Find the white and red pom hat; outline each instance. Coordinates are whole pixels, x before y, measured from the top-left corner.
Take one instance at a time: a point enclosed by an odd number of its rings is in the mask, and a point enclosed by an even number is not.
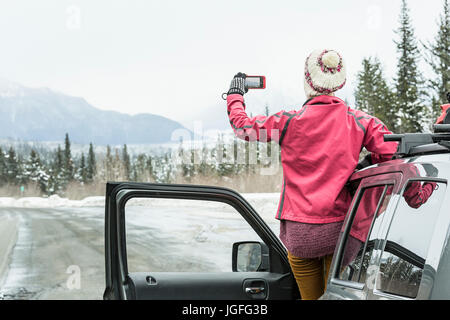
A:
[[[305,65],[305,78],[304,83],[305,93],[308,98],[321,95],[329,95],[342,88],[346,82],[346,70],[344,61],[339,53],[333,50],[316,50],[312,52],[306,60]]]

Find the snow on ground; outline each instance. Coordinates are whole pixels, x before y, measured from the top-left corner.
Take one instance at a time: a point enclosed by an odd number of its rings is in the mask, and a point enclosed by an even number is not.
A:
[[[93,197],[88,197],[82,200],[70,200],[66,198],[62,198],[57,195],[53,195],[47,198],[41,197],[26,197],[20,198],[4,197],[0,197],[0,207],[27,208],[46,208],[69,207],[81,207],[104,206],[105,198],[101,196]]]
[[[87,197],[81,200],[71,200],[66,198],[62,198],[56,194],[49,197],[25,197],[21,198],[5,197],[0,197],[0,207],[25,208],[48,208],[71,207],[102,207],[105,203],[105,196],[97,196]],[[243,193],[242,196],[253,205],[257,207],[265,208],[267,204],[272,208],[273,202],[278,202],[279,198],[279,193]],[[138,206],[142,205],[146,206],[150,204],[157,205],[161,202],[167,203],[165,202],[168,200],[156,199],[136,198],[132,200],[132,204]]]

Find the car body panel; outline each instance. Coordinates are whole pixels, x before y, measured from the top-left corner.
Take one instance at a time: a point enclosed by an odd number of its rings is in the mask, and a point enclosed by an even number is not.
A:
[[[383,220],[370,260],[370,265],[367,271],[367,278],[364,285],[339,281],[331,271],[328,281],[327,291],[320,299],[352,299],[361,300],[366,299],[389,300],[411,300],[408,298],[382,292],[376,289],[375,284],[379,268],[380,259],[386,244],[385,240],[401,194],[408,182],[416,180],[425,181],[436,181],[446,184],[450,176],[450,154],[442,154],[426,155],[393,160],[368,167],[355,173],[350,179],[350,183],[360,182],[357,193],[366,181],[377,177],[381,180],[396,172],[401,175],[401,179],[397,180],[393,195],[386,210],[386,215]],[[429,299],[450,299],[450,270],[449,263],[450,256],[449,233],[450,217],[447,206],[442,205],[434,227],[429,250],[426,258],[419,289],[416,300]],[[342,244],[343,239],[341,233],[334,255],[331,267],[336,273],[336,258],[340,255],[339,248]],[[447,188],[442,203],[446,204],[450,203],[450,195]],[[352,213],[355,203],[356,195],[348,212]],[[345,230],[348,223],[348,213],[342,230]],[[433,171],[427,170],[430,165],[434,167]],[[413,171],[413,167],[419,170]]]

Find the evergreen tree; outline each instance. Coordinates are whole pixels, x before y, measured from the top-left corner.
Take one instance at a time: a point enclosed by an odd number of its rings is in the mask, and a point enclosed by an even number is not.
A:
[[[92,143],[90,143],[88,154],[87,163],[87,167],[86,172],[87,182],[91,182],[93,181],[96,174],[96,159]]]
[[[198,152],[200,158],[200,162],[196,164],[196,171],[199,175],[203,176],[207,176],[209,174],[208,157],[208,150],[205,143],[204,141],[202,147]]]
[[[188,180],[193,176],[194,172],[194,155],[191,150],[187,150],[189,149],[183,147],[183,144],[181,140],[180,143],[178,147],[177,160],[175,161],[177,164],[177,170],[180,170],[181,172],[182,177],[187,178]],[[172,161],[174,160],[173,158]]]
[[[133,181],[140,182],[148,182],[149,180],[149,175],[147,174],[146,167],[147,160],[145,154],[139,154],[137,157],[135,162],[133,166],[135,176],[133,177]]]
[[[148,182],[153,182],[157,179],[154,177],[156,177],[154,169],[154,161],[155,161],[154,157],[153,157],[149,155],[146,160],[146,171],[148,175]]]
[[[386,81],[383,74],[383,69],[378,59],[370,57],[368,58],[364,58],[362,62],[362,70],[357,73],[357,84],[355,92],[355,103],[357,108],[381,120],[388,128],[390,130],[394,132],[397,130],[396,113],[393,94]]]
[[[69,135],[67,132],[64,141],[64,179],[66,183],[68,183],[73,180],[74,176],[74,167],[72,158],[72,154],[70,150],[70,142]]]
[[[38,185],[42,193],[47,193],[47,186],[49,177],[45,170],[44,166],[41,161],[38,153],[33,149],[32,149],[28,160],[25,164],[25,170],[24,174],[27,178],[26,180],[34,182]]]
[[[433,124],[441,112],[440,105],[447,103],[446,93],[450,91],[450,12],[450,5],[448,0],[444,0],[444,5],[443,12],[440,16],[438,33],[435,38],[433,43],[423,44],[428,54],[426,56],[426,61],[431,67],[435,74],[434,78],[428,80],[427,87],[432,93],[432,108],[430,116]]]
[[[138,181],[139,177],[138,176],[138,171],[135,163],[131,163],[131,166],[130,171],[131,169],[130,175],[131,181],[135,181],[134,182]]]
[[[230,145],[225,143],[223,138],[223,134],[219,134],[217,144],[217,155],[216,160],[217,162],[216,167],[217,173],[220,177],[227,176],[231,176],[234,171],[235,163],[234,158],[235,160],[234,145]]]
[[[65,187],[66,187],[66,183],[64,171],[64,154],[59,144],[54,156],[54,160],[51,166],[47,190],[48,194],[62,193]]]
[[[13,147],[11,146],[6,157],[6,181],[8,184],[12,184],[17,185],[20,183],[20,179],[21,175],[19,163],[16,153]]]
[[[73,180],[74,176],[74,167],[72,158],[71,154],[70,141],[68,133],[66,133],[65,138],[64,160],[63,173],[64,171],[64,179],[66,184]]]
[[[120,150],[117,148],[115,148],[115,153],[113,159],[113,171],[112,169],[113,176],[113,180],[117,181],[118,180],[123,180],[122,169],[122,163],[120,155]]]
[[[424,82],[420,75],[418,68],[419,58],[420,54],[409,14],[409,9],[405,0],[402,1],[400,20],[400,26],[396,33],[400,37],[399,41],[394,41],[397,46],[397,50],[400,56],[398,62],[396,80],[396,107],[399,113],[401,123],[398,131],[403,132],[420,132],[423,126],[425,115],[425,109],[422,97],[424,93],[422,87]]]
[[[79,168],[77,173],[78,179],[82,184],[86,184],[88,182],[87,175],[87,169],[85,157],[83,152],[81,155],[80,164]]]
[[[173,165],[170,160],[169,155],[169,153],[166,153],[163,158],[162,167],[163,168],[162,173],[162,183],[171,183],[173,180],[173,173],[174,175]]]
[[[23,185],[27,183],[27,179],[24,173],[24,162],[25,162],[22,155],[17,153],[18,176],[17,174],[16,180],[18,184]]]
[[[122,153],[122,157],[123,169],[124,179],[127,181],[129,181],[131,177],[131,168],[130,157],[127,150],[127,146],[125,143],[123,146]]]
[[[56,193],[57,189],[57,182],[52,168],[49,169],[49,174],[46,189],[46,194],[48,195],[52,195]]]
[[[114,179],[113,166],[113,158],[111,152],[111,147],[108,145],[107,144],[106,151],[105,163],[106,179],[107,181],[111,181]]]

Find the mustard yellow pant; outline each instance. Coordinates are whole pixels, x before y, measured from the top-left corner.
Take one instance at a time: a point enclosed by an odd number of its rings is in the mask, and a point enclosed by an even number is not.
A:
[[[294,256],[288,252],[288,257],[290,265],[299,288],[302,300],[317,300],[325,292],[328,275],[332,258],[332,255],[328,255],[320,258],[300,258]]]

